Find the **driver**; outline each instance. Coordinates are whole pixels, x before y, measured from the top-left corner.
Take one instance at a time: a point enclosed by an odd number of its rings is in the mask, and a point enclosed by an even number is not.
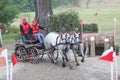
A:
[[[23,17],[22,22],[20,25],[20,32],[23,44],[24,42],[25,44],[28,38],[28,36],[27,36],[29,33],[30,27],[29,23],[28,23],[26,18],[24,18]]]
[[[34,36],[38,39],[40,43],[43,43],[44,38],[43,34],[40,33],[40,29],[45,30],[47,29],[43,27],[36,23],[38,22],[36,20],[32,20],[32,24],[30,26],[30,31],[32,35],[33,33],[33,37]]]

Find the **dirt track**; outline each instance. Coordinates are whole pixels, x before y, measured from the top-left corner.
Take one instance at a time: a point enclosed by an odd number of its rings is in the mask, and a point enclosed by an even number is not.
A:
[[[37,64],[31,64],[31,63],[27,61],[23,63],[17,63],[14,67],[14,73],[13,80],[110,80],[110,63],[103,61],[98,60],[98,58],[99,56],[93,58],[91,57],[86,57],[86,61],[83,63],[80,62],[81,58],[79,56],[78,59],[80,63],[80,66],[76,66],[74,60],[72,59],[73,60],[72,64],[74,68],[74,70],[69,70],[68,64],[67,67],[63,68],[62,66],[62,62],[61,57],[59,57],[58,62],[58,64],[52,64],[47,56],[45,56],[44,59]],[[120,76],[120,67],[119,69],[120,63],[120,56],[117,56],[118,64],[118,72]],[[1,74],[0,75],[0,80],[6,80],[5,78],[5,74],[4,72]],[[7,46],[4,47],[8,47],[10,50],[11,46],[14,50],[13,46],[15,45],[11,45]],[[1,72],[3,68],[0,68],[0,73],[1,73]]]
[[[81,63],[80,66],[75,66],[75,65],[73,62],[72,65],[74,66],[74,70],[69,70],[68,65],[66,68],[62,68],[61,64],[61,60],[58,61],[58,64],[54,65],[56,64],[51,64],[48,58],[47,57],[42,61],[41,61],[37,64],[32,64],[28,62],[23,63],[19,63],[14,66],[14,79],[12,80],[110,80],[110,63],[102,61],[99,61],[97,57],[95,58],[86,58],[86,59],[85,63]],[[1,80],[5,80],[5,76],[2,76],[2,79],[0,79]],[[119,59],[119,65],[117,66],[120,66],[120,57],[118,57]],[[118,71],[120,75],[120,68]],[[79,60],[80,62],[80,57]]]

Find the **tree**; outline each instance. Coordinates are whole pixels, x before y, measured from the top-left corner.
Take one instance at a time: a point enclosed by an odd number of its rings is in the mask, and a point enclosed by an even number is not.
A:
[[[16,7],[13,6],[11,2],[11,0],[0,0],[0,25],[7,24],[9,24],[12,20],[12,18],[13,20],[18,12],[16,8]],[[0,48],[2,45],[2,40],[0,36]],[[0,33],[1,35],[1,31]]]
[[[45,27],[47,27],[49,22],[49,18],[51,14],[52,15],[53,14],[51,6],[51,0],[34,0],[35,6],[35,18],[39,24],[40,24]]]
[[[12,18],[13,20],[16,16],[17,13],[18,15],[18,11],[14,5],[12,5],[11,0],[0,0],[0,23],[5,24],[7,24],[12,21]]]

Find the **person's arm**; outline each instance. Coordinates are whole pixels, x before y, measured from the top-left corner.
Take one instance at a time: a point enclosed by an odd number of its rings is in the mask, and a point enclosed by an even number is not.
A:
[[[47,27],[44,27],[39,25],[39,28],[43,30],[47,30]]]
[[[43,30],[45,30],[45,27],[39,25],[39,28]]]
[[[28,33],[31,34],[32,34],[32,28],[30,26],[28,29]]]
[[[22,26],[20,24],[20,32],[25,33],[25,31],[24,31]]]

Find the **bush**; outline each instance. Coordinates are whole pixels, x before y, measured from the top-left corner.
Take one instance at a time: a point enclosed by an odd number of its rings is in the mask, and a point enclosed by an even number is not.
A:
[[[20,35],[15,33],[14,33],[11,33],[7,34],[3,34],[2,37],[3,41],[14,40],[15,40],[16,37]]]
[[[62,13],[57,15],[52,15],[50,18],[50,22],[49,26],[51,31],[55,31],[53,30],[58,31],[63,27],[64,27],[69,31],[70,31],[74,28],[73,27],[79,26],[79,20],[78,13],[72,12],[64,12],[66,13]]]
[[[90,24],[83,24],[83,32],[90,32],[90,33],[94,32],[98,32],[98,29],[97,24],[92,23]],[[81,29],[81,24],[80,27]]]
[[[6,26],[4,26],[2,30],[2,34],[8,34],[11,30],[11,28]]]
[[[17,8],[13,5],[12,6],[11,0],[0,0],[0,23],[5,24],[9,24],[11,21],[12,23],[12,21],[16,16],[19,12]]]
[[[20,32],[21,31],[17,28],[12,28],[12,31],[10,32],[15,33],[19,34]]]
[[[12,28],[8,26],[4,26],[2,32],[2,38],[4,41],[11,40],[16,40],[14,39],[20,35],[19,33],[19,29],[17,28]]]
[[[51,31],[58,31],[63,27],[67,29],[67,31],[71,31],[74,29],[72,28],[79,27],[80,31],[81,30],[81,26],[79,22],[79,17],[77,12],[70,11],[72,12],[66,12],[54,15],[53,14],[50,18],[50,21],[49,26]],[[98,32],[97,24],[91,23],[93,24],[83,24],[83,31],[86,32]]]
[[[4,26],[2,32],[2,34],[14,33],[19,34],[19,29],[17,28],[13,28],[6,26]]]

